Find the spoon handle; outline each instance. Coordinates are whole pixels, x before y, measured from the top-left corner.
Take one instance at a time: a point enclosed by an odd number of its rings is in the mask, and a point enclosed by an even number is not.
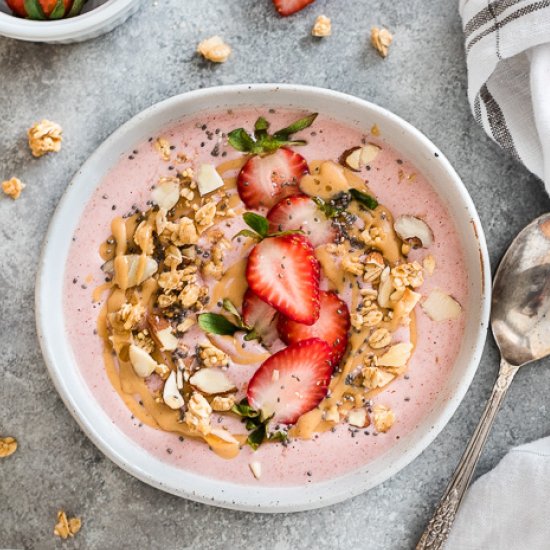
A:
[[[456,469],[454,474],[443,495],[435,511],[417,545],[415,550],[437,550],[443,548],[448,537],[457,512],[467,489],[495,418],[505,395],[519,367],[513,366],[501,359],[500,371],[482,416]]]

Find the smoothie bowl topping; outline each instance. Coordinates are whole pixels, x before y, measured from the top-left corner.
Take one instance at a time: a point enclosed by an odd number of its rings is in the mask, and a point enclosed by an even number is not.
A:
[[[221,136],[223,146],[233,150],[230,160],[215,164],[193,161],[193,155],[174,151],[166,139],[151,142],[167,162],[182,160],[156,181],[147,208],[112,218],[111,236],[100,246],[106,282],[95,295],[109,291],[97,325],[105,346],[105,361],[116,366],[109,377],[134,414],[156,428],[205,441],[217,454],[231,459],[246,445],[256,449],[263,443],[313,439],[343,423],[353,432],[368,428],[376,433],[387,432],[398,419],[382,398],[389,385],[405,375],[416,344],[416,306],[420,303],[433,322],[451,322],[461,316],[461,304],[439,289],[422,298],[423,281],[436,270],[433,230],[415,211],[394,218],[369,189],[364,176],[376,162],[384,143],[364,141],[330,159],[303,158],[299,148],[315,137],[315,113],[272,133],[267,117],[259,117],[251,131],[239,127]]]

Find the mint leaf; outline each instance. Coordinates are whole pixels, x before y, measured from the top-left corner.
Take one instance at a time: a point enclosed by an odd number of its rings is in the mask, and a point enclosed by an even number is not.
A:
[[[232,239],[233,240],[239,237],[243,237],[250,238],[258,240],[261,240],[261,236],[254,231],[246,229],[244,229],[237,233]]]
[[[249,446],[254,450],[257,450],[258,448],[263,442],[266,437],[266,432],[267,432],[265,423],[260,425],[260,426],[250,433],[246,441]]]
[[[288,140],[290,135],[296,133],[305,129],[311,126],[317,117],[319,113],[313,113],[309,115],[276,132],[273,135],[274,138],[282,140]]]
[[[353,199],[354,199],[368,208],[372,210],[376,209],[379,203],[375,198],[371,196],[356,189],[352,188],[349,192]]]
[[[244,128],[239,128],[232,131],[228,133],[228,143],[234,148],[239,151],[244,152],[256,152],[256,143]]]
[[[233,324],[225,317],[221,315],[213,313],[206,313],[198,315],[198,324],[205,332],[220,335],[234,335],[237,331],[242,330],[242,328]]]
[[[238,128],[228,133],[228,141],[231,146],[237,150],[242,152],[263,155],[272,153],[282,147],[291,146],[300,146],[308,143],[304,140],[292,140],[291,135],[308,127],[313,123],[317,116],[316,112],[305,117],[278,131],[272,135],[268,134],[269,122],[263,117],[259,117],[254,126],[254,134],[250,135],[244,128]]]
[[[248,418],[255,418],[259,417],[259,412],[254,410],[249,404],[247,398],[245,398],[233,406],[232,411],[240,416]]]
[[[240,320],[241,319],[241,315],[240,314],[234,305],[230,300],[226,298],[226,299],[223,300],[223,308],[230,313]]]
[[[259,117],[255,123],[254,132],[254,136],[257,141],[261,140],[268,136],[267,131],[269,128],[269,122],[263,117]]]
[[[318,197],[312,197],[313,202],[317,205],[319,209],[328,219],[332,219],[337,218],[341,215],[342,210],[325,202],[322,198]]]
[[[280,431],[268,434],[268,440],[280,442],[285,441],[288,439],[288,434],[285,432]]]
[[[256,214],[252,212],[246,212],[242,215],[244,220],[250,228],[254,230],[261,238],[265,238],[268,234],[269,224],[268,220],[264,217],[260,215]]]

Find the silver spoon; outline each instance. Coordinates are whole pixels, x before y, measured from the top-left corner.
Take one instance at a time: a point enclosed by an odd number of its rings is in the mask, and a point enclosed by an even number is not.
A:
[[[507,391],[518,369],[527,364],[550,355],[550,213],[537,219],[521,231],[512,243],[501,261],[494,280],[491,319],[491,327],[501,354],[500,371],[485,409],[476,429],[434,513],[416,547],[417,550],[433,550],[443,548],[486,441],[496,415]]]

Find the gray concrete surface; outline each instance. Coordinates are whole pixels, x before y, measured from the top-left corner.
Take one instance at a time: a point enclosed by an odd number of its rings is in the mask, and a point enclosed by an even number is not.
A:
[[[497,148],[472,121],[466,98],[466,74],[457,1],[321,0],[296,17],[280,19],[267,0],[145,0],[143,9],[124,26],[97,40],[73,46],[47,46],[0,39],[0,179],[16,174],[29,185],[18,202],[0,198],[0,434],[17,436],[20,446],[16,455],[0,462],[0,548],[58,548],[268,549],[272,550],[317,548],[406,549],[412,548],[472,432],[497,370],[497,351],[490,340],[473,385],[453,419],[431,447],[393,479],[357,498],[322,510],[292,515],[265,516],[226,511],[179,499],[146,486],[112,464],[85,437],[59,399],[48,376],[35,337],[33,293],[36,266],[42,239],[53,210],[73,173],[102,140],[128,118],[161,99],[194,88],[238,82],[294,82],[335,88],[373,101],[396,112],[424,131],[449,157],[472,194],[487,233],[493,266],[516,231],[537,215],[550,209],[550,202],[538,180]],[[550,362],[521,371],[498,418],[477,474],[492,468],[510,447],[549,434]],[[25,130],[32,122],[45,116],[62,124],[66,137],[61,155],[33,160],[25,145]],[[198,39],[215,33],[221,33],[234,48],[233,58],[223,66],[211,66],[193,54]],[[83,528],[76,538],[63,544],[52,535],[56,511],[61,506],[83,518]],[[367,44],[371,24],[385,24],[396,33],[390,57],[383,62]],[[334,36],[319,43],[308,35],[315,16],[323,12],[333,18]]]

